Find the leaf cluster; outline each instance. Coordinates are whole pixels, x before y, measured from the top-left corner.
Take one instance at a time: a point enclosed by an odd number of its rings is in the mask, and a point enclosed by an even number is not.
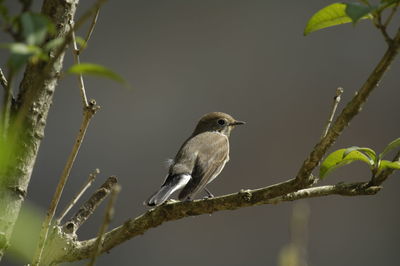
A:
[[[388,144],[385,148],[381,153],[377,155],[375,151],[369,148],[363,147],[353,146],[348,148],[342,149],[337,150],[328,155],[322,163],[320,168],[319,177],[322,179],[334,170],[342,166],[352,163],[356,161],[360,161],[366,163],[369,167],[373,175],[374,176],[378,174],[385,169],[391,169],[400,170],[400,161],[391,161],[383,159],[385,155],[394,150],[400,148],[400,138],[397,138]]]

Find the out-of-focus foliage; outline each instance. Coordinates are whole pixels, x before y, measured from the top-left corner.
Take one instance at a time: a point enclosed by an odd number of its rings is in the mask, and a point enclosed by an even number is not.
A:
[[[48,33],[54,34],[55,28],[53,24],[45,15],[28,12],[24,12],[20,18],[21,32],[25,42],[29,45],[36,45],[40,46],[44,42],[46,37]]]
[[[307,259],[308,240],[309,226],[310,214],[311,212],[310,207],[307,201],[294,202],[293,206],[290,230],[291,237],[290,242],[285,245],[281,250],[279,254],[278,261],[278,266],[308,266]]]
[[[18,220],[15,226],[11,240],[11,244],[7,252],[7,256],[11,259],[18,263],[23,264],[29,263],[34,253],[36,245],[38,240],[41,224],[43,217],[43,211],[29,201],[25,201],[20,213]]]
[[[45,16],[41,14],[29,12],[25,12],[14,17],[9,16],[7,8],[1,1],[0,3],[0,7],[3,26],[7,28],[8,31],[13,32],[14,37],[19,40],[15,42],[3,44],[2,43],[1,48],[7,48],[10,52],[10,56],[8,62],[8,66],[14,73],[21,69],[29,60],[34,63],[40,60],[47,60],[48,56],[49,48],[53,48],[55,43],[50,40],[55,31],[55,27],[51,21]],[[46,44],[46,39],[48,36],[51,44]]]

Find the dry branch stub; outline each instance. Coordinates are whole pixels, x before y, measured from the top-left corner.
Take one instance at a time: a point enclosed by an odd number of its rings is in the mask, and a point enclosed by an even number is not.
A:
[[[106,197],[110,194],[114,187],[117,183],[117,178],[114,176],[110,176],[104,183],[82,206],[72,218],[63,225],[63,231],[68,234],[74,234],[79,228],[93,213],[96,209]]]

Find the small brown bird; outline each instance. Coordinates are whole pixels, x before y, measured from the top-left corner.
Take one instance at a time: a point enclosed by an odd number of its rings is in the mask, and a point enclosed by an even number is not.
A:
[[[236,126],[245,124],[244,122],[235,120],[232,116],[221,112],[213,112],[205,115],[201,118],[191,136],[184,142],[170,166],[168,174],[165,181],[159,190],[150,197],[145,203],[150,206],[157,206],[163,203],[177,190],[182,189],[178,197],[181,200],[190,200],[200,191],[204,189],[210,198],[214,196],[206,189],[206,185],[215,179],[220,173],[229,159],[229,138],[231,130]]]

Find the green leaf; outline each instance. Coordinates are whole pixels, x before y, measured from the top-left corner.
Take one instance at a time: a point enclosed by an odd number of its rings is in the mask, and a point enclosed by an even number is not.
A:
[[[330,5],[323,8],[314,14],[308,22],[306,27],[304,31],[304,35],[307,35],[315,31],[329,27],[335,26],[337,25],[349,23],[354,21],[350,15],[346,12],[348,8],[348,4],[340,3],[335,3]],[[354,8],[350,8],[350,12],[356,19]],[[357,19],[362,19],[369,18],[368,14],[367,16],[362,16]]]
[[[355,150],[347,154],[345,158],[344,159],[344,154],[347,149],[340,149],[336,151],[335,151],[328,155],[322,163],[320,169],[319,177],[322,179],[335,169],[342,166],[346,165],[355,161],[361,161],[366,163],[371,166],[371,160],[364,154],[360,152]]]
[[[347,2],[345,11],[348,16],[352,19],[354,25],[355,24],[361,19],[364,18],[368,18],[368,15],[376,8],[372,8],[368,6],[364,5],[360,3],[348,3]]]
[[[376,155],[375,151],[372,150],[372,149],[365,147],[352,146],[352,147],[346,149],[343,155],[343,159],[344,158],[350,153],[353,151],[358,151],[364,153],[370,160],[370,164],[373,165],[375,164],[377,158]]]
[[[21,15],[20,21],[22,28],[22,33],[25,40],[27,44],[32,45],[41,45],[44,41],[46,37],[48,32],[54,32],[54,26],[48,18],[44,15],[26,12]]]
[[[387,168],[396,169],[396,170],[400,170],[400,162],[398,161],[393,162],[391,161],[385,160],[381,160],[380,166],[379,167],[379,171],[383,170]]]
[[[38,240],[38,232],[40,231],[41,223],[45,210],[41,209],[28,200],[25,200],[20,213],[17,221],[15,225],[15,228],[10,241],[11,244],[8,251],[9,253],[8,255],[19,265],[25,265],[29,263],[34,255],[35,250]]]
[[[379,153],[379,158],[382,158],[388,153],[394,149],[398,148],[399,146],[400,148],[400,138],[399,138],[397,139],[396,139],[391,142],[385,147],[384,151],[380,154]]]
[[[321,9],[312,16],[308,22],[304,31],[304,35],[307,35],[315,31],[325,28],[337,25],[351,22],[351,18],[347,15],[345,11],[346,7],[346,4],[340,3],[335,3]]]
[[[111,79],[120,83],[125,83],[125,81],[122,77],[111,70],[103,66],[95,64],[89,63],[82,63],[80,64],[76,64],[70,67],[67,71],[68,73],[75,74],[92,75],[99,76]]]

